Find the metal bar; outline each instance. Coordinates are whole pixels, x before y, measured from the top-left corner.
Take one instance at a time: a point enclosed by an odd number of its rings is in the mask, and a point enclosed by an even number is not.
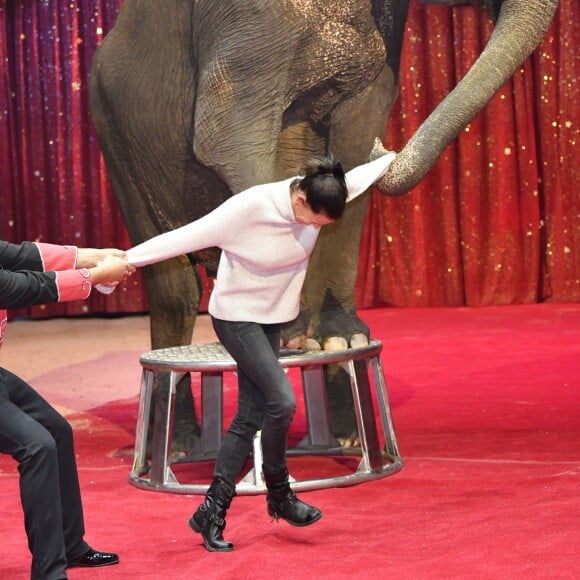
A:
[[[364,444],[365,455],[368,459],[370,470],[377,470],[381,469],[383,465],[383,461],[377,429],[374,406],[372,398],[366,360],[354,360],[352,363],[354,372],[351,376],[351,384],[353,384],[353,398],[355,401],[355,412],[357,412],[357,421],[359,425],[359,437],[361,441],[361,448]]]
[[[328,447],[336,443],[329,430],[329,424],[327,408],[327,402],[324,371],[324,366],[301,367],[302,382],[308,430],[308,440],[310,448],[318,446]],[[305,447],[305,441],[302,441],[298,447]]]
[[[209,455],[216,454],[221,444],[223,429],[223,372],[201,372],[201,379],[201,453]]]
[[[147,441],[149,426],[151,402],[154,377],[154,373],[148,369],[143,369],[141,380],[139,403],[137,418],[135,438],[134,454],[132,471],[137,475],[141,475],[147,472],[148,468],[146,464],[146,459]]]
[[[162,371],[156,373],[157,383],[157,388],[155,392],[154,419],[152,445],[152,454],[150,478],[151,483],[157,485],[164,485],[168,479],[169,461],[173,431],[174,407],[177,378],[180,373]]]
[[[374,381],[384,434],[386,441],[386,450],[390,455],[399,456],[398,445],[390,405],[387,387],[381,360],[380,356],[376,356],[371,359],[371,365],[374,377]]]

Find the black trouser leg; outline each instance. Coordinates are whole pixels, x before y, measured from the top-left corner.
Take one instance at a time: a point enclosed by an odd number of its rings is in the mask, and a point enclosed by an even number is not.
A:
[[[234,483],[252,448],[253,438],[257,430],[262,429],[261,439],[264,465],[271,470],[286,468],[286,455],[288,432],[296,407],[296,399],[291,385],[278,360],[280,337],[280,325],[264,325],[248,322],[232,322],[213,319],[214,328],[218,337],[238,365],[238,407],[236,415],[225,437],[217,457],[215,475],[230,483]]]
[[[23,380],[4,369],[0,369],[0,452],[9,454],[19,463],[21,503],[23,507],[29,547],[33,557],[32,568],[32,578],[46,580],[65,578],[67,558],[79,556],[89,548],[83,540],[84,524],[74,449],[72,429],[66,420]]]

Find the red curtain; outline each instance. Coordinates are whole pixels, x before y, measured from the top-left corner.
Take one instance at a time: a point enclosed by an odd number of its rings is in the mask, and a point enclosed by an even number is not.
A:
[[[0,26],[2,62],[7,64],[0,82],[3,115],[0,121],[0,208],[0,238],[10,241],[34,240],[90,247],[130,247],[130,241],[109,185],[89,111],[88,79],[93,53],[105,34],[115,23],[121,0],[96,1],[54,0],[43,1],[9,0],[1,12]],[[39,317],[67,314],[76,315],[100,312],[135,312],[147,309],[143,288],[137,277],[106,298],[94,291],[88,301],[47,305],[20,312]]]
[[[578,74],[580,70],[578,20],[572,13],[573,0],[562,0],[543,43],[455,142],[450,145],[433,170],[410,195],[390,199],[374,191],[363,235],[356,299],[360,308],[380,305],[409,306],[479,305],[529,303],[540,301],[580,302],[580,164],[577,148],[580,120]],[[485,45],[493,28],[477,8],[444,8],[411,2],[402,58],[400,96],[392,112],[384,143],[393,151],[401,148],[432,110],[464,76]]]
[[[580,179],[576,147],[580,117],[578,111],[579,31],[572,0],[562,0],[544,42],[489,105],[445,152],[437,165],[411,194],[400,198],[387,198],[373,192],[361,247],[360,273],[356,291],[357,305],[364,307],[388,304],[398,306],[477,305],[547,301],[580,302]],[[90,117],[87,81],[94,49],[114,23],[122,0],[10,0],[0,7],[0,171],[0,238],[16,242],[26,239],[100,247],[129,247],[129,239],[112,195]],[[427,6],[411,1],[403,55],[400,96],[391,117],[385,141],[389,148],[400,149],[431,111],[467,71],[484,46],[493,26],[475,7],[452,8]],[[85,302],[46,306],[21,313],[33,317],[146,311],[147,301],[138,275],[120,290],[105,298],[96,294]]]

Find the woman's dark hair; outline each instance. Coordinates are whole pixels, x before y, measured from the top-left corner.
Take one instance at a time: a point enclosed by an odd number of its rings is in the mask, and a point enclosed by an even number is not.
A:
[[[306,195],[307,202],[314,213],[324,213],[333,220],[339,219],[344,212],[348,193],[345,176],[340,162],[334,159],[333,155],[314,157],[306,163],[301,172],[302,177],[297,184]]]

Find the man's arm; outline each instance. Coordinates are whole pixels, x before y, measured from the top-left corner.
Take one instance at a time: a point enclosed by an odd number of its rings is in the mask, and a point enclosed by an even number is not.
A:
[[[24,242],[20,244],[14,244],[0,240],[0,267],[6,270],[21,270],[44,271],[41,255],[36,244],[29,242]]]
[[[73,246],[60,246],[27,242],[16,244],[0,241],[0,308],[19,308],[51,302],[63,302],[86,298],[90,294],[92,285],[101,283],[116,284],[134,270],[127,262],[119,257],[110,255],[107,250],[79,250]],[[77,250],[80,255],[80,262],[94,265],[90,269],[83,267],[75,269],[77,261]],[[95,259],[87,256],[93,256],[95,252],[101,252],[101,261],[97,263]]]

